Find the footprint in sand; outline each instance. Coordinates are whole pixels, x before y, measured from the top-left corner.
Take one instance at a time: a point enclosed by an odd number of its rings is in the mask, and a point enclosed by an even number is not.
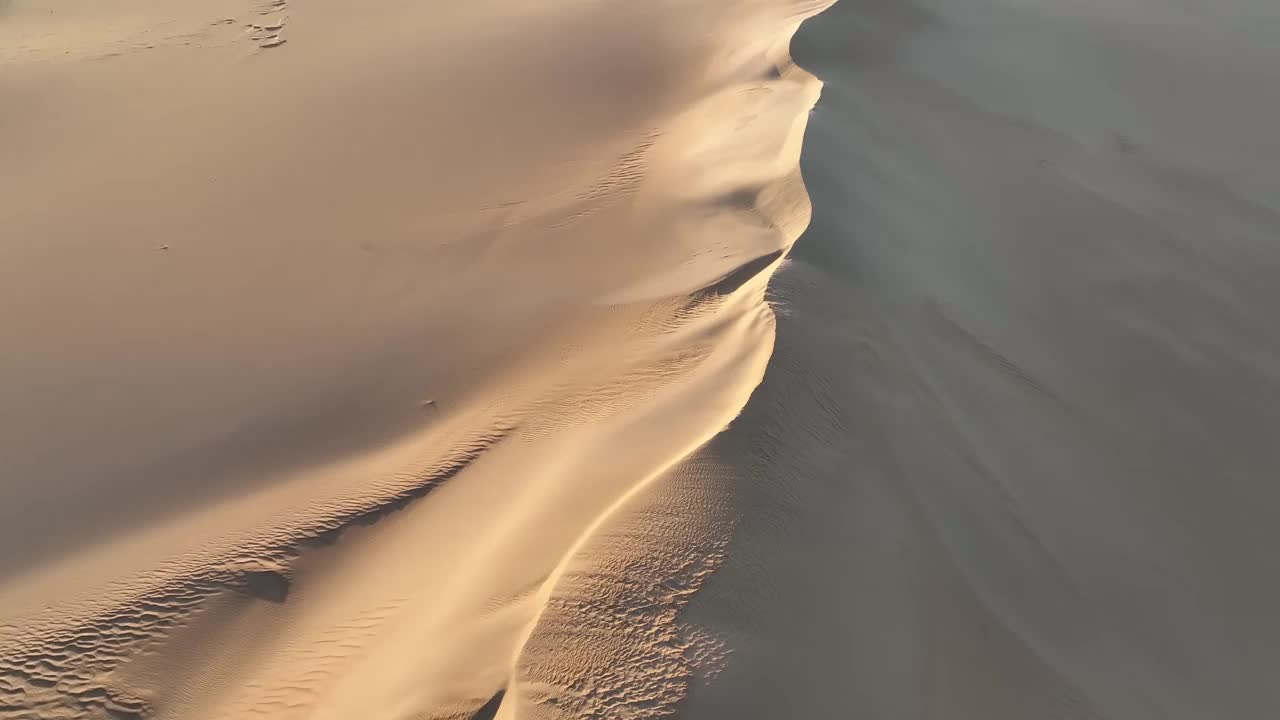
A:
[[[246,26],[251,32],[250,38],[258,43],[260,48],[273,48],[284,44],[286,40],[283,36],[283,31],[287,22],[287,15],[274,18],[255,23],[250,23]],[[285,0],[278,0],[268,4],[267,9],[258,14],[266,14],[282,10],[286,5]]]
[[[259,21],[246,24],[250,39],[256,42],[260,48],[274,48],[285,44],[286,40],[282,34],[289,16],[280,14],[288,8],[288,0],[270,0],[257,6],[256,14],[260,16],[276,15],[276,17],[266,18]]]

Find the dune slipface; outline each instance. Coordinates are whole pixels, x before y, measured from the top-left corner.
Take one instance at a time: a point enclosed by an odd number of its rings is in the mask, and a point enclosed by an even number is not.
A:
[[[792,47],[796,60],[823,80],[824,92],[807,130],[802,166],[813,204],[812,223],[771,283],[779,312],[776,347],[765,378],[734,425],[702,453],[735,476],[736,527],[722,563],[681,616],[735,648],[716,682],[694,688],[681,717],[700,718],[1264,719],[1280,715],[1275,669],[1280,666],[1280,573],[1274,560],[1280,329],[1273,319],[1280,257],[1280,148],[1272,136],[1280,120],[1280,53],[1273,41],[1280,5],[1238,0],[1208,6],[1164,1],[844,0],[800,28]]]
[[[354,3],[320,0],[89,3],[19,0],[0,6],[4,172],[0,179],[0,300],[3,491],[0,537],[0,718],[548,718],[665,716],[726,661],[723,640],[679,617],[720,561],[737,516],[728,494],[733,475],[699,460],[701,448],[736,417],[765,372],[775,331],[765,286],[809,218],[798,167],[803,129],[819,87],[785,52],[796,26],[826,3],[789,1]]]
[[[0,0],[0,645],[0,718],[526,720],[693,718],[1265,720],[1280,716],[1280,574],[1274,564],[1280,329],[1274,320],[1280,211],[1277,11],[1261,0],[1228,0],[1209,11],[1169,0],[1058,3],[1040,0],[814,0],[476,0],[472,2],[293,0]]]

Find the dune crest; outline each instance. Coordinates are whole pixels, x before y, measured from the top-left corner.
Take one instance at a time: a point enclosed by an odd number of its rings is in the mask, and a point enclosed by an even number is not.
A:
[[[0,565],[0,717],[227,718],[536,718],[671,714],[692,680],[714,674],[725,652],[714,635],[678,623],[680,610],[717,564],[733,525],[723,473],[708,471],[698,449],[733,421],[763,376],[774,342],[767,282],[809,219],[798,163],[804,126],[820,85],[786,56],[791,32],[824,4],[785,0],[657,4],[492,2],[430,10],[408,1],[358,7],[332,0],[276,2],[49,6],[15,2],[6,32],[22,35],[0,94],[36,99],[10,120],[26,143],[1,148],[19,171],[0,181],[2,221],[25,241],[2,249],[0,328],[29,353],[0,360],[0,397],[32,411],[0,428],[0,448],[24,483],[9,489],[1,539],[15,549]],[[68,284],[44,283],[56,267]]]

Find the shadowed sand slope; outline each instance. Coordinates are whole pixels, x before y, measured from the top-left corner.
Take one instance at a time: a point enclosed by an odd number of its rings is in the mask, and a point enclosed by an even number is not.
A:
[[[500,720],[792,718],[1158,720],[1280,716],[1280,574],[1274,564],[1280,329],[1274,320],[1279,229],[1277,12],[1262,1],[1230,0],[1212,14],[1177,1],[915,0],[792,0],[478,0],[471,2],[292,0],[0,0],[0,618],[0,718]]]
[[[732,660],[714,683],[695,689],[682,718],[1144,719],[1271,718],[1280,715],[1280,695],[1272,678],[1280,664],[1280,566],[1276,564],[1280,409],[1280,289],[1280,148],[1273,135],[1280,122],[1280,54],[1272,38],[1280,14],[1273,3],[1083,2],[980,0],[844,0],[800,28],[793,57],[825,83],[810,123],[802,163],[814,220],[772,283],[779,314],[776,348],[764,381],[737,422],[706,451],[736,477],[735,506],[743,509],[721,567],[692,602],[684,619],[728,640]]]
[[[668,715],[724,653],[715,638],[678,624],[678,612],[718,563],[733,522],[725,474],[691,471],[687,458],[732,421],[760,380],[773,347],[774,319],[764,288],[809,217],[798,169],[801,139],[819,84],[792,65],[785,51],[793,30],[823,3],[780,0],[605,2],[346,3],[334,0],[57,2],[19,0],[0,6],[0,157],[0,342],[0,458],[0,718],[530,718]]]

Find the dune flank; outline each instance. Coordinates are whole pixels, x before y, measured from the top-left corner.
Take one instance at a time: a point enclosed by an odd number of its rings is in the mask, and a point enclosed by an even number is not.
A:
[[[1274,561],[1280,332],[1276,322],[1280,187],[1274,129],[1280,122],[1280,53],[1273,42],[1277,5],[1245,0],[1206,5],[1162,1],[842,0],[798,30],[791,53],[825,85],[808,127],[801,166],[813,205],[812,223],[771,283],[778,314],[776,344],[765,378],[734,425],[704,452],[733,470],[736,525],[722,564],[691,602],[682,619],[725,640],[732,658],[713,683],[693,688],[681,718],[1145,719],[1273,718],[1280,710],[1273,669],[1280,666],[1280,574]]]
[[[1280,574],[1274,564],[1280,329],[1274,321],[1280,210],[1277,12],[1264,0],[1228,0],[1210,10],[1171,0],[1062,3],[1042,0],[517,0],[340,2],[336,0],[0,0],[0,566],[0,719],[612,720],[848,717],[893,720],[1267,720],[1280,715]]]
[[[763,375],[775,332],[766,282],[809,219],[798,163],[805,122],[819,85],[785,53],[794,28],[823,5],[786,0],[711,3],[487,2],[442,5],[397,1],[372,6],[332,1],[55,3],[19,0],[3,7],[5,117],[0,322],[8,349],[0,363],[0,395],[13,411],[0,422],[5,500],[0,532],[0,717],[395,718],[666,716],[724,657],[717,639],[676,621],[694,591],[716,567],[734,520],[722,475],[691,468],[688,458],[734,419]]]

